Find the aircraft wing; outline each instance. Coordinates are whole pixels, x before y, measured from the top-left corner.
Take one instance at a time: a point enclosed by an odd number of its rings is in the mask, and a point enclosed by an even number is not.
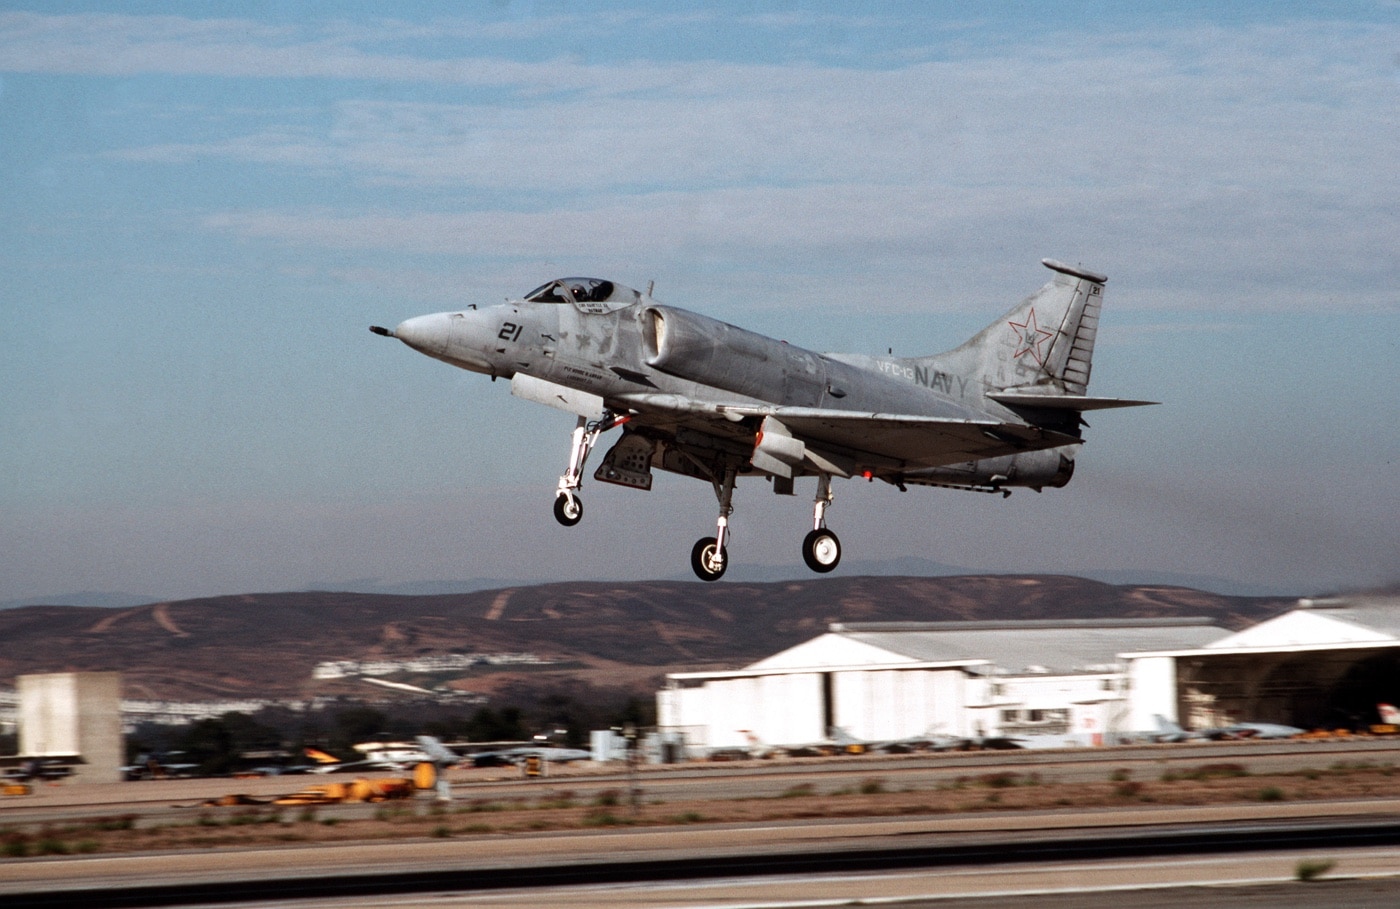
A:
[[[635,394],[623,396],[622,401],[644,413],[662,413],[681,418],[699,418],[717,423],[716,428],[748,418],[772,418],[794,438],[813,448],[874,455],[876,460],[911,470],[1079,443],[1078,437],[1025,425],[985,419],[965,419],[760,404],[703,402],[671,394]]]
[[[865,452],[900,461],[908,468],[927,467],[1076,443],[1079,439],[1072,436],[994,420],[969,420],[910,415],[840,411],[812,408],[777,407],[762,415],[773,417],[789,430],[795,438],[858,452]]]

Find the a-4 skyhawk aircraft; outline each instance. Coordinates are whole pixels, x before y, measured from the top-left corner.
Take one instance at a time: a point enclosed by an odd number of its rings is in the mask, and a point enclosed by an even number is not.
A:
[[[695,313],[659,303],[649,295],[606,280],[568,277],[544,284],[518,301],[408,319],[391,330],[374,325],[371,330],[459,368],[510,379],[512,394],[577,415],[566,471],[558,482],[554,512],[559,523],[570,527],[582,519],[581,487],[585,463],[603,432],[622,430],[593,476],[598,480],[649,491],[654,468],[698,478],[712,483],[719,505],[716,534],[694,544],[691,565],[702,581],[718,580],[728,567],[728,524],[737,477],[766,477],[777,494],[792,495],[797,477],[817,478],[811,529],[801,545],[805,563],[816,572],[831,572],[841,558],[840,540],[826,525],[832,478],[880,479],[905,490],[909,484],[1009,493],[1011,487],[1063,487],[1071,478],[1085,411],[1153,403],[1085,395],[1106,277],[1047,259],[1042,262],[1055,273],[1050,282],[963,345],[943,354],[916,358],[816,353]]]

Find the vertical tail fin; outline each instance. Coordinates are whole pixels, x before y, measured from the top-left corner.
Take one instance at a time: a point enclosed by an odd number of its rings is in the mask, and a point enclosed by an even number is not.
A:
[[[1086,395],[1106,276],[1044,258],[1043,264],[1056,273],[1052,280],[957,349],[931,357],[917,358],[914,362],[924,370],[937,370],[979,380],[985,392],[1035,388],[1048,395]]]
[[[1083,395],[1087,393],[1094,345],[1097,334],[1106,277],[1081,269],[1074,269],[1052,260],[1043,260],[1045,265],[1060,274],[1050,285],[1058,285],[1062,279],[1069,290],[1059,296],[1068,298],[1064,313],[1043,368],[1053,382],[1062,383],[1063,390],[1068,394]]]

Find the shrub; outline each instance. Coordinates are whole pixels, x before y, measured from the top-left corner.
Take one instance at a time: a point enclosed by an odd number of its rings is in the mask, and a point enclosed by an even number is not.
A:
[[[1295,867],[1295,876],[1298,881],[1309,882],[1317,880],[1332,870],[1335,865],[1335,861],[1330,859],[1318,860],[1300,860]]]
[[[50,836],[42,839],[37,843],[37,852],[42,855],[67,855],[70,851],[68,845],[62,840]]]

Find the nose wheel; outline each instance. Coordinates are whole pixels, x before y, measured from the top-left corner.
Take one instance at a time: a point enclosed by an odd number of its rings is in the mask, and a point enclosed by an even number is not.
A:
[[[576,495],[572,495],[566,492],[560,492],[556,498],[553,509],[556,520],[563,526],[572,527],[581,521],[583,510],[581,499]]]

